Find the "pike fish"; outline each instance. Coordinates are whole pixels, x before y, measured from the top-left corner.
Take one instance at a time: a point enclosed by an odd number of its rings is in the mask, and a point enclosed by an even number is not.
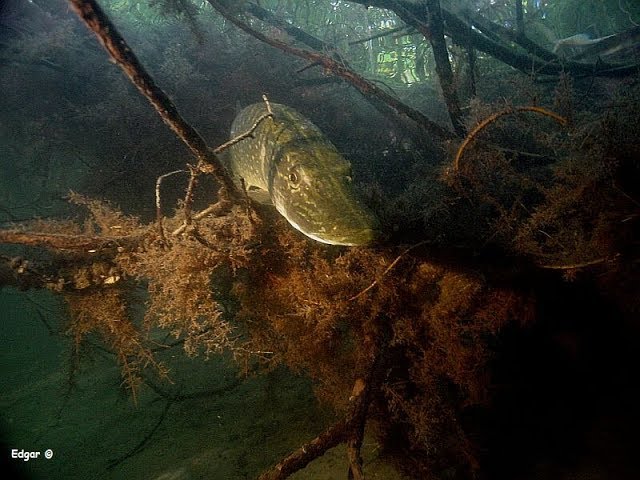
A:
[[[280,104],[270,103],[273,117],[264,119],[255,130],[252,137],[246,138],[230,148],[227,163],[234,176],[242,178],[248,191],[252,189],[259,189],[268,193],[270,201],[281,215],[294,227],[308,237],[327,244],[354,246],[372,244],[380,235],[380,223],[376,216],[357,196],[353,188],[351,165],[324,135],[317,126],[290,107]],[[231,128],[231,139],[249,130],[259,118],[267,112],[265,103],[256,103],[245,108],[236,116]]]

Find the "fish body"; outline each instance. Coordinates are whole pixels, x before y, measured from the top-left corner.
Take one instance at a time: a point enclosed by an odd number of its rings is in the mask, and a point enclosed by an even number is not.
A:
[[[285,105],[271,103],[273,116],[262,121],[250,137],[243,140],[231,147],[227,161],[232,174],[243,179],[247,189],[260,189],[268,193],[270,200],[279,212],[291,225],[310,238],[328,244],[356,246],[373,243],[379,237],[380,225],[376,216],[357,196],[352,185],[351,165],[325,136],[317,126],[293,109]],[[257,103],[244,108],[235,118],[231,130],[231,139],[249,130],[261,116],[267,113],[266,103]]]
[[[557,40],[554,45],[553,52],[560,55],[564,54],[572,49],[581,49],[601,42],[613,36],[614,35],[591,39],[588,34],[581,33],[565,38]]]

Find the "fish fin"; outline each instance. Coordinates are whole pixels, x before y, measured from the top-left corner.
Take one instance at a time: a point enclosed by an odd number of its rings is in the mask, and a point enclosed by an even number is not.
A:
[[[253,200],[259,203],[269,205],[273,205],[269,192],[265,190],[255,187],[250,187],[247,191],[247,195]]]

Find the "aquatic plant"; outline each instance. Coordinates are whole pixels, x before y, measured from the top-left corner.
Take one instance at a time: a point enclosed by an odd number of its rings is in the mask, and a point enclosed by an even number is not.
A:
[[[442,165],[421,160],[411,186],[394,200],[380,199],[387,226],[396,228],[391,243],[370,249],[342,249],[320,246],[294,232],[272,210],[253,204],[228,176],[216,156],[226,145],[213,150],[179,114],[176,107],[145,72],[121,38],[112,38],[85,1],[74,2],[128,75],[194,155],[195,161],[185,167],[188,187],[173,210],[164,193],[166,174],[156,181],[156,218],[148,223],[129,216],[107,203],[72,194],[71,202],[87,210],[83,222],[44,220],[0,230],[0,241],[47,249],[50,262],[3,257],[0,268],[3,284],[48,289],[63,294],[70,312],[66,329],[76,349],[96,332],[120,363],[125,384],[134,393],[145,384],[153,388],[145,368],[165,379],[168,367],[156,359],[155,348],[171,348],[151,335],[159,328],[168,331],[190,355],[230,352],[251,371],[283,365],[312,377],[318,398],[335,410],[338,421],[264,474],[263,478],[283,478],[339,443],[347,443],[349,468],[354,478],[362,478],[361,446],[365,424],[371,425],[390,452],[401,457],[414,478],[438,474],[472,478],[480,468],[478,447],[464,419],[470,409],[490,402],[492,347],[507,324],[523,327],[535,322],[536,282],[546,269],[560,269],[568,280],[589,268],[598,273],[602,289],[637,309],[637,237],[636,164],[638,149],[631,133],[637,128],[637,90],[614,102],[606,114],[575,108],[571,85],[561,81],[555,95],[559,116],[535,104],[519,108],[475,100],[464,128],[471,132],[465,140],[439,126],[428,131],[443,132],[449,146],[460,143],[458,156]],[[225,188],[206,206],[199,206],[197,186],[213,178]],[[143,320],[130,314],[138,300],[129,294],[142,286],[149,295]],[[318,52],[306,57],[351,77],[346,65]],[[171,77],[182,83],[193,69],[181,63]],[[543,117],[531,120],[529,112],[545,112]],[[615,291],[623,277],[627,290]],[[355,79],[364,91],[370,85]],[[434,216],[433,205],[443,205]]]

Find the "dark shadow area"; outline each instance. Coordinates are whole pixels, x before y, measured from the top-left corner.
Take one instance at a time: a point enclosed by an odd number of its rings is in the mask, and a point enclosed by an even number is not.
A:
[[[626,323],[620,311],[589,282],[564,283],[548,278],[546,284],[537,289],[538,304],[535,325],[527,329],[507,329],[500,335],[493,369],[492,404],[488,411],[478,415],[482,428],[479,443],[486,452],[487,478],[545,478],[549,479],[588,478],[634,479],[637,474],[634,441],[640,422],[636,401],[640,392],[637,380],[640,369],[640,363],[635,352],[637,326]]]

